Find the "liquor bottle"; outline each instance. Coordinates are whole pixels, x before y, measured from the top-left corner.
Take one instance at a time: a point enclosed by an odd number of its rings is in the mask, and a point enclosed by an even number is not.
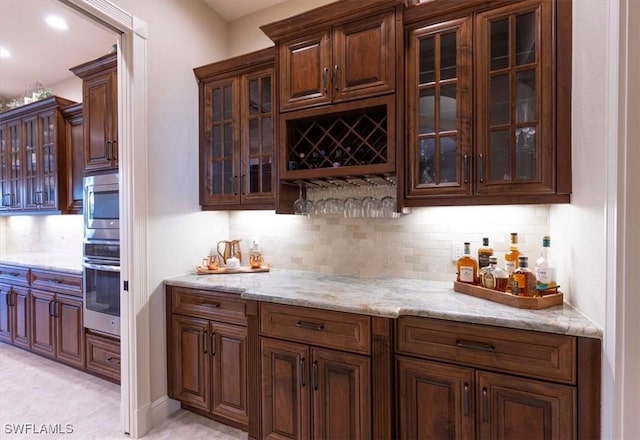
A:
[[[464,255],[457,260],[457,281],[470,284],[475,284],[478,276],[478,265],[476,260],[471,255],[469,242],[464,242]]]
[[[489,238],[484,236],[482,246],[478,250],[478,258],[479,270],[490,265],[489,259],[493,254],[493,249],[489,245]]]
[[[481,278],[483,287],[503,292],[506,291],[508,280],[508,273],[503,269],[497,265],[498,261],[497,255],[489,257],[490,262],[490,266],[481,270],[482,274],[482,278]]]
[[[512,294],[524,296],[535,296],[537,295],[535,274],[528,268],[528,257],[524,256],[519,256],[519,266],[512,275],[511,290]]]
[[[505,269],[509,275],[508,289],[511,287],[512,281],[512,275],[515,270],[518,266],[518,258],[521,254],[518,248],[518,233],[511,233],[511,241],[510,250],[506,253],[504,257],[505,263]]]
[[[547,290],[553,289],[557,287],[556,272],[555,266],[549,257],[550,243],[550,236],[544,236],[542,242],[542,247],[540,256],[536,261],[535,273],[537,282],[536,287],[540,294]]]

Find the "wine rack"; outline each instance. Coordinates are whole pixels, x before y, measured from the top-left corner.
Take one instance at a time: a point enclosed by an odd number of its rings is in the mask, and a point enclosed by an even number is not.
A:
[[[282,157],[282,177],[289,180],[300,178],[309,179],[317,177],[324,178],[373,174],[381,175],[396,172],[393,168],[395,149],[393,143],[394,114],[386,100],[370,100],[367,106],[346,105],[337,111],[329,113],[317,111],[302,112],[292,118],[290,113],[284,116],[281,138],[285,141]]]

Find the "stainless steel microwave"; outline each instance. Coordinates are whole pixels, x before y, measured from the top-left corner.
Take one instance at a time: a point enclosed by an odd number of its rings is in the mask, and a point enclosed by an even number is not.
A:
[[[83,206],[85,230],[85,240],[119,240],[119,173],[112,173],[103,175],[89,176],[84,178],[84,202]]]

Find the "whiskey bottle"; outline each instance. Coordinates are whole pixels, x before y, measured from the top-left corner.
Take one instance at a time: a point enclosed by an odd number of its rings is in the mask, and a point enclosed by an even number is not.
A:
[[[489,257],[490,262],[490,266],[481,270],[481,279],[483,287],[503,292],[506,291],[508,282],[508,275],[506,271],[497,265],[499,259],[495,256]]]
[[[536,261],[535,273],[537,282],[536,288],[540,294],[544,294],[545,292],[553,289],[557,287],[556,272],[555,266],[549,257],[550,243],[550,236],[544,236],[542,242],[542,247],[540,256]],[[554,293],[552,292],[546,292],[547,293]]]
[[[509,251],[505,254],[504,258],[505,262],[505,269],[509,275],[508,288],[510,288],[512,283],[512,275],[515,270],[518,266],[518,259],[521,254],[518,248],[518,233],[511,233],[511,243]]]
[[[493,249],[489,245],[489,238],[484,236],[482,246],[478,250],[478,259],[479,269],[481,269],[489,266],[490,262],[489,263],[489,259],[493,254]]]
[[[457,260],[457,281],[470,284],[476,284],[478,276],[478,265],[476,260],[471,255],[469,242],[464,242],[464,255]]]
[[[535,274],[528,268],[528,257],[524,256],[519,256],[519,266],[512,275],[511,291],[514,295],[527,296],[537,296]]]

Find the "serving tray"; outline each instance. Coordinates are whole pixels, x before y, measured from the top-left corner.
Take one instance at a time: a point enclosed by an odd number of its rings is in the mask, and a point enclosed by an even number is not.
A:
[[[198,275],[213,274],[225,274],[246,273],[250,273],[269,272],[270,268],[268,267],[264,267],[253,269],[248,266],[242,266],[237,269],[220,268],[215,270],[209,270],[208,268],[201,266],[196,266],[196,271]]]
[[[510,293],[502,292],[475,285],[454,281],[454,291],[510,306],[523,309],[532,309],[536,310],[564,304],[563,303],[563,294],[559,292],[545,295],[541,297],[531,297],[514,295]]]

